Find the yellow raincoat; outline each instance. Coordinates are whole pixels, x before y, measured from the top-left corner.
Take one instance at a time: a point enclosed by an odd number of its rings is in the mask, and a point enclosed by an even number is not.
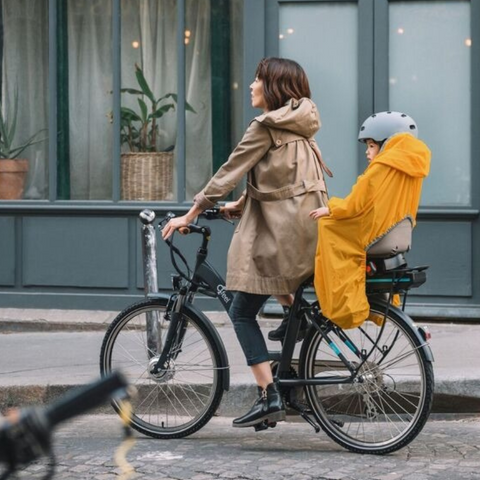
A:
[[[369,315],[369,305],[366,295],[365,273],[366,251],[370,245],[383,236],[402,220],[409,217],[415,222],[421,193],[422,181],[429,173],[431,152],[425,144],[408,133],[401,133],[391,137],[386,141],[382,150],[358,179],[351,192],[345,199],[331,198],[328,204],[330,216],[320,219],[315,268],[315,289],[324,315],[343,328],[353,328],[362,324]]]

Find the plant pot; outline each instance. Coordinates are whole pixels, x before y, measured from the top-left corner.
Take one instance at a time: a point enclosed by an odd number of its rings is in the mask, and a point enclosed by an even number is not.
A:
[[[137,152],[135,153],[125,153],[121,155],[121,195],[123,200],[147,201],[168,200],[173,198],[173,152]]]
[[[26,176],[29,167],[29,163],[27,159],[0,159],[0,199],[5,200],[12,200],[21,199],[23,196]]]

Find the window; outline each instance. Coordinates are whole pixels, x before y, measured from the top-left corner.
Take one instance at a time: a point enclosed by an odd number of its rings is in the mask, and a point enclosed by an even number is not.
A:
[[[317,105],[323,125],[317,135],[317,140],[326,163],[336,174],[334,178],[328,180],[329,189],[337,196],[345,196],[350,190],[357,176],[358,97],[357,93],[358,71],[357,37],[358,33],[357,5],[348,3],[314,2],[310,3],[280,3],[279,18],[279,52],[281,56],[297,60],[303,67],[308,75],[313,99]]]
[[[1,103],[2,115],[6,132],[0,131],[2,147],[1,158],[17,158],[6,184],[0,183],[0,199],[16,200],[18,197],[33,200],[48,198],[48,167],[47,163],[48,153],[48,84],[49,80],[48,63],[48,0],[4,0],[0,6]],[[0,160],[0,174],[5,163]],[[9,139],[4,138],[7,131]],[[26,149],[20,147],[30,144]]]
[[[408,112],[418,123],[420,136],[432,148],[432,167],[430,175],[425,181],[422,196],[422,205],[437,206],[459,205],[468,207],[471,202],[471,121],[470,55],[471,51],[470,16],[470,1],[452,1],[391,2],[389,6],[390,27],[389,38],[389,108]]]
[[[1,10],[1,94],[2,112],[6,115],[14,110],[18,91],[17,143],[21,144],[38,132],[34,140],[42,140],[23,151],[30,167],[22,199],[97,201],[125,200],[182,202],[191,200],[226,159],[231,150],[232,140],[238,140],[242,101],[242,0],[67,0],[60,2],[45,0],[3,0]],[[48,134],[49,120],[57,132]],[[141,160],[145,155],[158,158]],[[141,191],[127,192],[138,187]]]

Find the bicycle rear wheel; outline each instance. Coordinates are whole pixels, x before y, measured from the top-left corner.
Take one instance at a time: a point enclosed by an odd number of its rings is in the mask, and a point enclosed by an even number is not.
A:
[[[306,396],[311,408],[325,432],[336,442],[348,449],[358,453],[384,454],[398,450],[412,441],[420,432],[428,418],[433,400],[434,379],[432,363],[427,359],[422,343],[409,323],[391,307],[383,329],[378,319],[383,317],[381,307],[372,305],[369,319],[361,327],[329,334],[344,356],[356,367],[360,366],[359,352],[368,358],[360,369],[353,383],[306,386]],[[300,371],[303,378],[351,378],[351,373],[319,333],[313,328],[305,341],[301,356]],[[349,342],[358,348],[357,355],[348,347]],[[374,322],[375,317],[380,325]]]
[[[172,355],[168,361],[168,368],[156,374],[150,373],[160,354],[147,345],[147,319],[152,318],[156,320],[162,339],[164,339],[170,322],[166,313],[166,299],[155,299],[138,303],[129,307],[119,314],[107,331],[102,345],[100,357],[100,367],[102,374],[119,369],[126,377],[130,384],[136,387],[138,394],[132,400],[133,413],[131,423],[132,427],[144,434],[152,437],[165,439],[185,437],[197,431],[209,421],[220,404],[224,388],[221,369],[229,367],[223,364],[219,346],[201,319],[187,309],[184,314],[185,327],[171,349]],[[118,412],[120,407],[114,402],[113,407]]]

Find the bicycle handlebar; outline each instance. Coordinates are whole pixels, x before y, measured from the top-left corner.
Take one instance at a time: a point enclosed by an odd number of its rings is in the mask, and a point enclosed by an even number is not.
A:
[[[93,383],[69,392],[51,405],[43,408],[36,407],[21,409],[18,416],[6,417],[4,421],[0,426],[0,463],[5,463],[9,465],[10,470],[14,470],[17,465],[27,464],[50,451],[51,435],[53,428],[60,423],[95,407],[99,405],[120,391],[125,391],[127,383],[124,377],[119,373],[113,373]]]
[[[70,392],[50,406],[46,408],[45,412],[51,427],[55,427],[58,424],[74,416],[77,416],[99,405],[105,401],[111,396],[115,396],[115,392],[126,389],[127,385],[126,379],[120,373],[116,372],[93,383]]]

